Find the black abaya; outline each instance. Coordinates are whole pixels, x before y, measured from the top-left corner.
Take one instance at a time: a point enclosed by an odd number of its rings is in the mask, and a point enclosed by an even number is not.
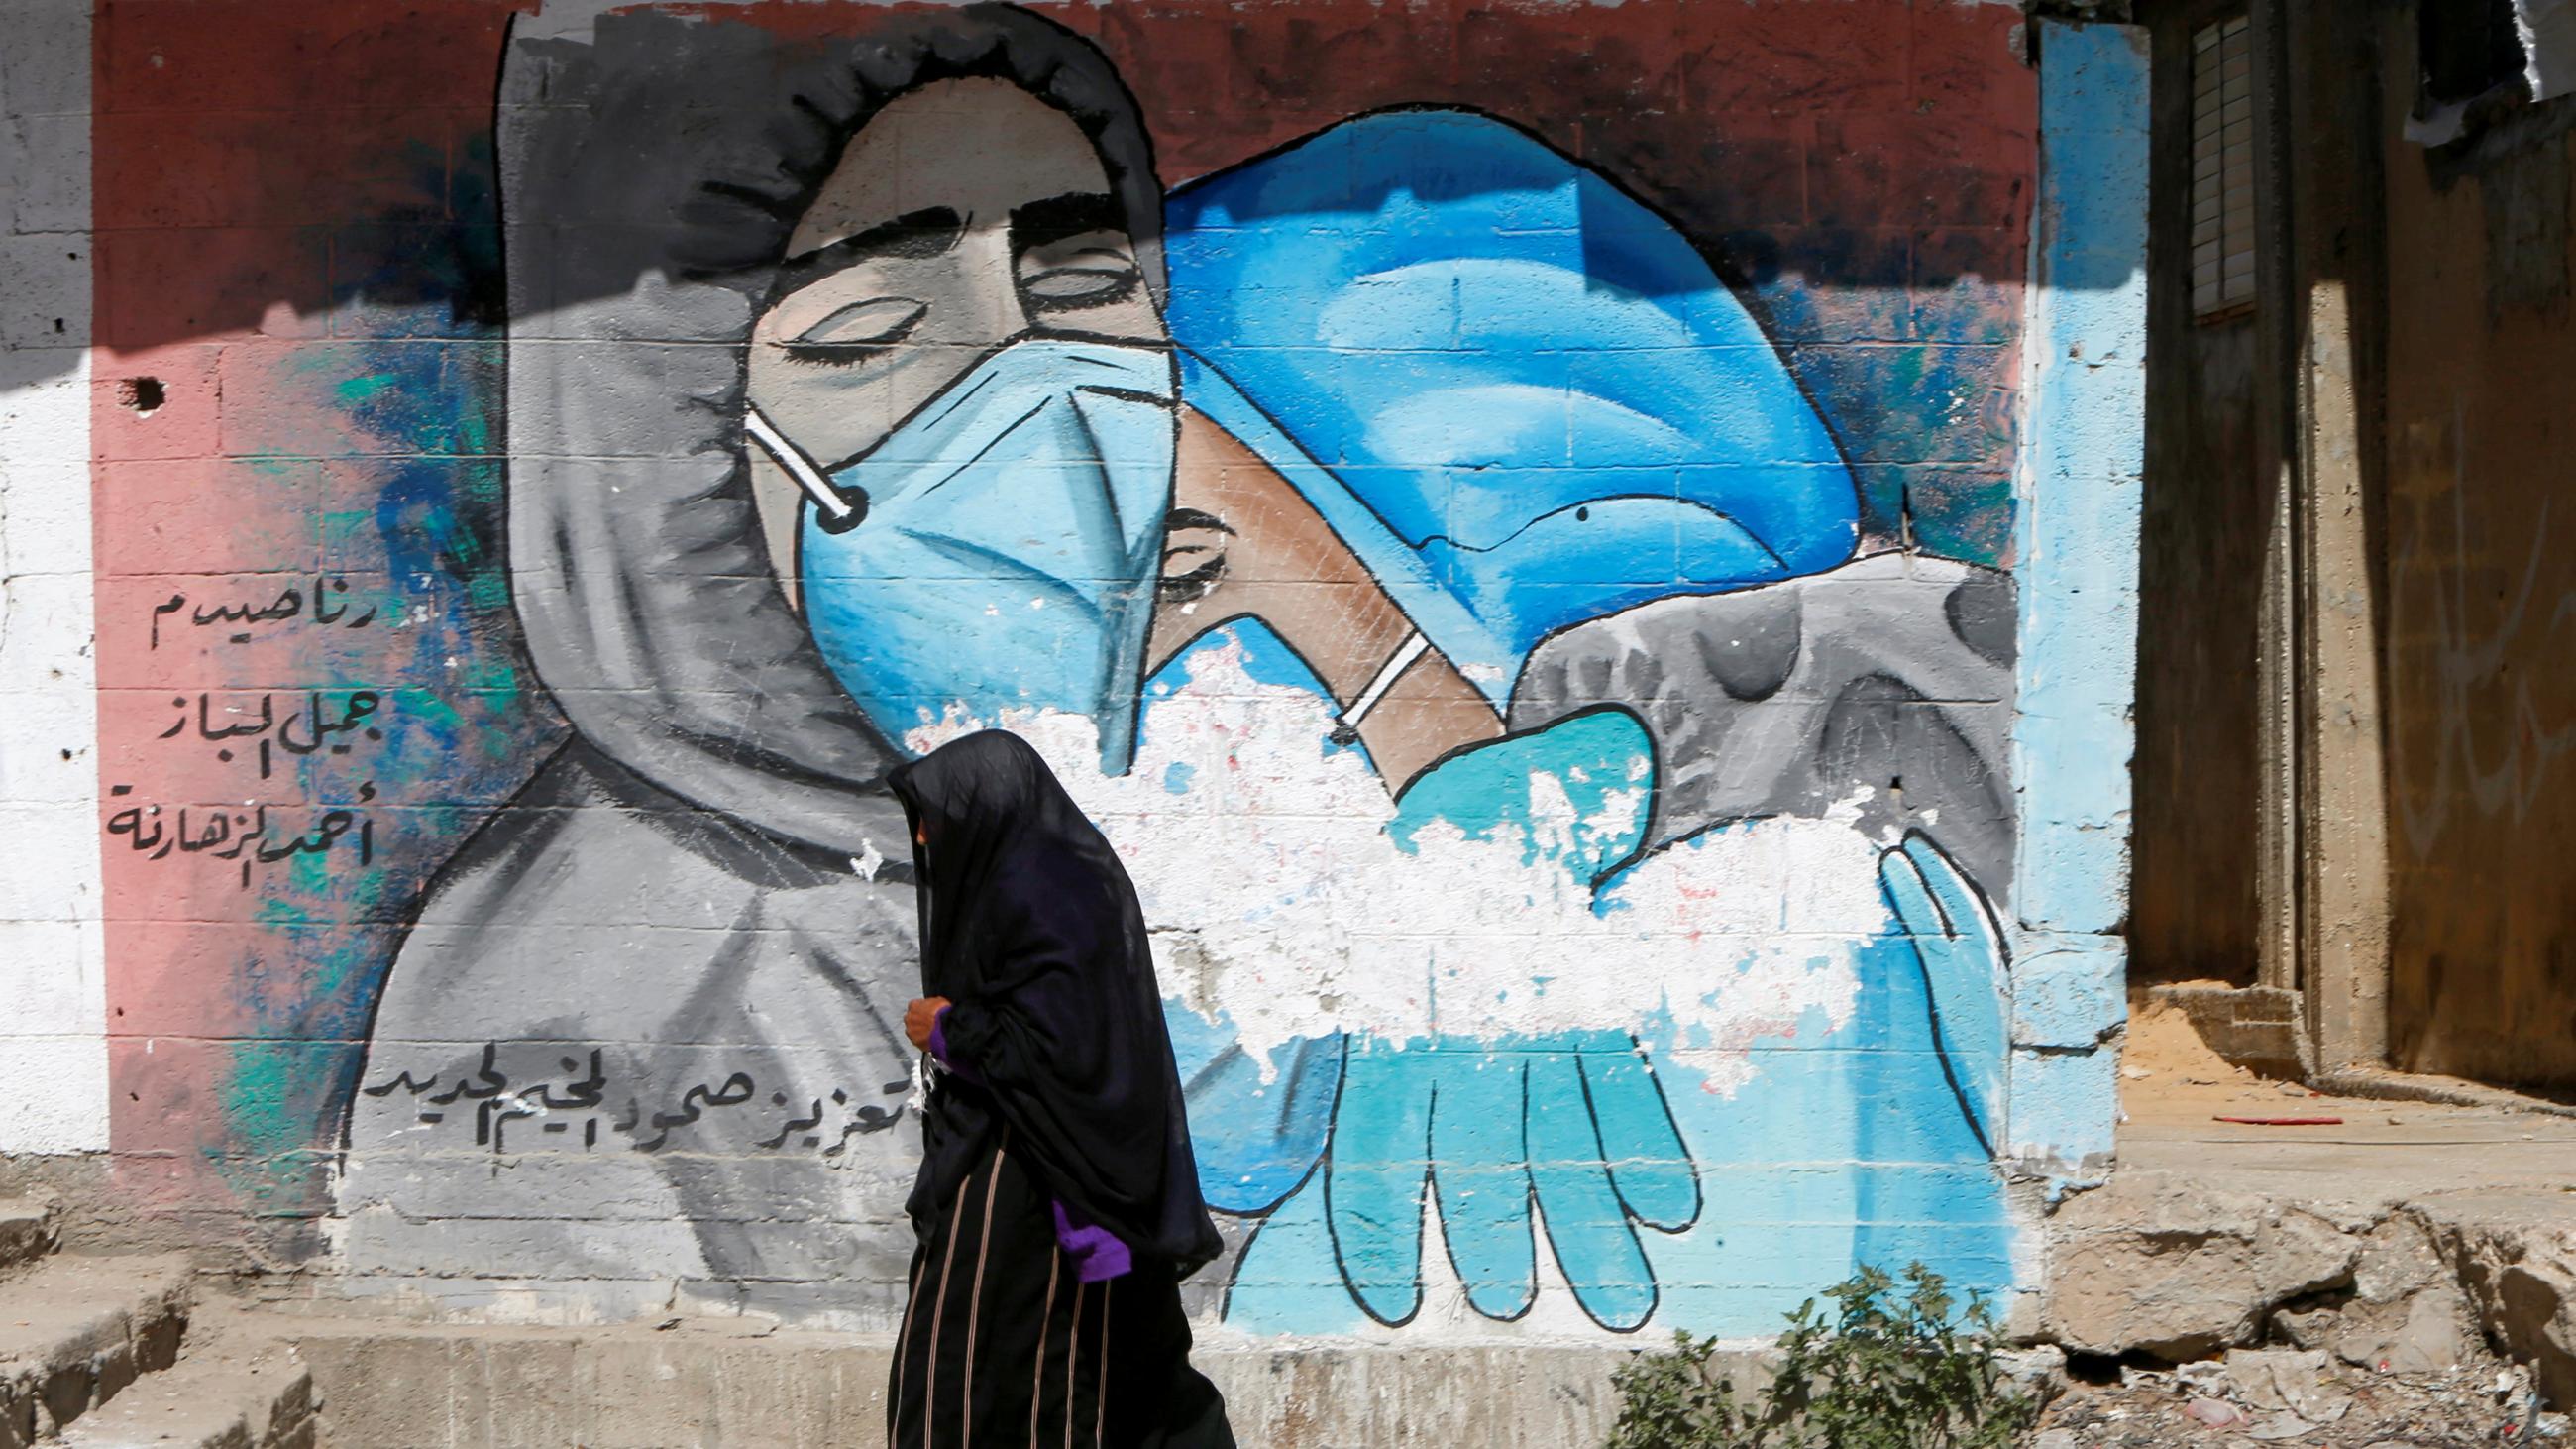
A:
[[[1083,1283],[1054,1238],[1049,1196],[1005,1143],[968,1174],[916,1254],[890,1391],[887,1442],[894,1447],[1030,1445],[1069,1449],[1232,1449],[1234,1442],[1218,1390],[1187,1364],[1191,1338],[1171,1265],[1142,1257],[1129,1272],[1099,1283]]]
[[[1187,1364],[1190,1337],[1177,1284],[1218,1252],[1219,1240],[1201,1199],[1180,1090],[1136,894],[1115,854],[1024,740],[992,731],[959,740],[893,773],[890,782],[928,843],[915,854],[921,901],[924,995],[952,1001],[940,1018],[941,1048],[955,1069],[937,1075],[924,1121],[924,1162],[909,1206],[920,1239],[889,1401],[889,1443],[897,1449],[1028,1443],[1114,1449],[1232,1449],[1219,1393]],[[1127,1249],[1127,1271],[1094,1283],[1057,1240],[1059,1216],[1105,1230]]]

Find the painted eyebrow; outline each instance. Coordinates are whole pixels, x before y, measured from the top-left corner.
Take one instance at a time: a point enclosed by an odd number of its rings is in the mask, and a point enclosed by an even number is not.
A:
[[[1019,253],[1089,232],[1106,231],[1129,236],[1129,221],[1116,198],[1102,193],[1068,193],[1024,204],[1011,212],[1012,251]]]
[[[881,258],[927,258],[953,249],[965,231],[965,219],[953,208],[935,207],[907,213],[865,230],[785,260],[781,267],[775,294],[783,297],[824,277],[858,263]]]
[[[1237,536],[1237,531],[1215,515],[1196,508],[1184,506],[1173,508],[1168,512],[1165,526],[1167,532],[1190,530],[1214,530],[1230,536]]]

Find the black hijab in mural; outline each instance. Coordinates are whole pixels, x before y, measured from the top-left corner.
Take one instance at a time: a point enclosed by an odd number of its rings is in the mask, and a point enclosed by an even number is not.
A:
[[[1136,893],[1118,857],[1030,746],[1013,735],[989,731],[965,737],[893,772],[890,783],[928,842],[915,857],[921,891],[923,992],[953,1001],[942,1020],[943,1044],[972,1079],[946,1078],[932,1104],[925,1162],[912,1208],[917,1220],[953,1193],[1005,1124],[1051,1193],[1076,1213],[1186,1274],[1215,1256],[1221,1246],[1200,1196],[1181,1092]]]

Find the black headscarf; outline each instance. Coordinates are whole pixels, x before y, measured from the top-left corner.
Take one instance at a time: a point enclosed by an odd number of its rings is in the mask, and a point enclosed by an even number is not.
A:
[[[989,730],[960,739],[892,772],[889,781],[928,846],[917,846],[924,995],[952,1000],[942,1022],[943,1043],[973,1079],[943,1078],[925,1126],[926,1157],[911,1209],[921,1221],[953,1192],[1006,1124],[1013,1147],[1068,1209],[1116,1234],[1132,1251],[1170,1263],[1184,1276],[1216,1255],[1221,1244],[1201,1199],[1181,1091],[1135,890],[1114,851],[1025,740]]]

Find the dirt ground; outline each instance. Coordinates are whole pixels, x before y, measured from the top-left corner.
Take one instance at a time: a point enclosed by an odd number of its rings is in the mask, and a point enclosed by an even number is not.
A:
[[[2208,1047],[2181,1013],[2142,996],[2133,999],[2121,1067],[2120,1171],[2175,1174],[2212,1189],[2263,1193],[2285,1201],[2374,1205],[2470,1191],[2507,1190],[2566,1193],[2576,1219],[2576,1117],[2496,1108],[2330,1096],[2233,1067]]]

